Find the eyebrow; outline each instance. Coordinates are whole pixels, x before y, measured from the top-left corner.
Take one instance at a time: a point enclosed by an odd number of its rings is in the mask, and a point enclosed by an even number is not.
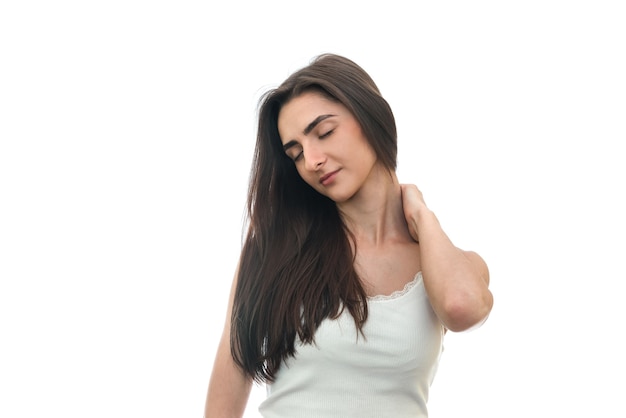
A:
[[[317,117],[310,123],[306,127],[303,131],[303,133],[306,137],[318,124],[327,119],[337,115],[331,114],[324,114],[326,115],[321,115]],[[283,147],[284,151],[286,151],[293,146],[297,145],[297,140],[289,140]]]
[[[303,133],[304,135],[308,135],[316,126],[324,120],[334,116],[337,116],[332,114],[327,114],[325,115],[321,115],[316,118],[304,129]]]

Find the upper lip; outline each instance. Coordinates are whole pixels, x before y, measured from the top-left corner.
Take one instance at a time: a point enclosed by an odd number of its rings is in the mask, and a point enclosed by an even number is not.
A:
[[[322,183],[326,180],[331,176],[340,170],[338,169],[324,175],[320,178],[319,182]]]

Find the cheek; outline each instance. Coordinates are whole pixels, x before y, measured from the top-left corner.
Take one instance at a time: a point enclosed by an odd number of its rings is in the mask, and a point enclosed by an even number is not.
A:
[[[376,162],[377,158],[376,154],[374,150],[368,142],[364,139],[363,139],[357,143],[359,144],[355,144],[354,149],[359,151],[354,154],[355,160],[360,161],[364,168]]]

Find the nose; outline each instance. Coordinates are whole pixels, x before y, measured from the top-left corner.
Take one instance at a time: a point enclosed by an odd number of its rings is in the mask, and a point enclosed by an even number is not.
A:
[[[310,171],[316,171],[320,169],[323,165],[326,160],[326,157],[324,153],[320,148],[321,147],[311,144],[307,144],[303,149],[303,155],[305,164],[305,168]]]

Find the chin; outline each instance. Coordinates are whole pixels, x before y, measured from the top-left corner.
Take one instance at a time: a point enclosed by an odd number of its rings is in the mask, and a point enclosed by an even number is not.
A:
[[[315,187],[316,191],[330,199],[334,202],[338,204],[346,202],[353,198],[356,192],[350,188],[342,187],[344,188],[339,187],[336,186],[329,189],[322,187]]]
[[[328,194],[324,194],[336,203],[338,204],[347,202],[348,201],[354,196],[354,194],[346,193],[332,193]]]

